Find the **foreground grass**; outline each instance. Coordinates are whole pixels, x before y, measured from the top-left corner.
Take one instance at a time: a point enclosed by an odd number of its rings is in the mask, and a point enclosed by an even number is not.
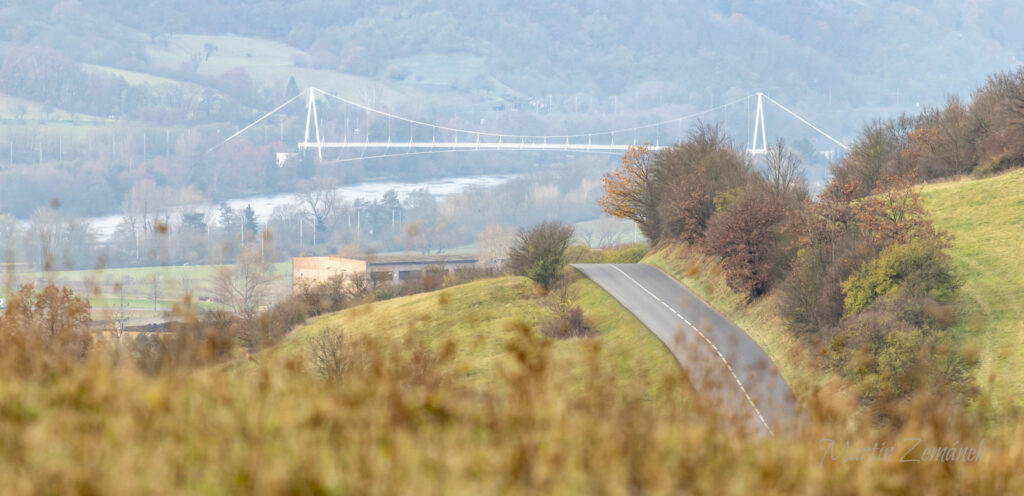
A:
[[[962,313],[956,331],[962,333],[967,341],[979,344],[978,383],[988,390],[999,407],[1023,406],[1024,390],[1024,169],[998,176],[979,180],[960,180],[929,185],[922,192],[923,203],[931,213],[936,227],[953,235],[953,244],[949,252],[963,282],[961,293]]]
[[[21,368],[17,363],[49,356],[47,349],[9,353],[18,336],[0,318],[0,492],[11,494],[710,494],[1020,494],[1024,489],[1024,423],[1007,423],[981,436],[977,420],[926,396],[907,404],[908,422],[900,431],[883,431],[847,418],[847,405],[822,391],[808,401],[808,419],[797,432],[779,432],[773,437],[751,435],[738,420],[693,395],[680,373],[659,379],[660,401],[650,401],[644,387],[620,388],[619,371],[601,364],[610,358],[594,338],[578,348],[582,381],[569,380],[558,346],[524,325],[508,329],[503,351],[491,358],[502,369],[491,382],[468,385],[457,354],[424,340],[395,339],[369,331],[349,333],[341,352],[345,375],[332,383],[319,379],[302,353],[237,360],[222,366],[144,374],[133,367],[126,350],[97,348],[84,362],[53,362],[42,368]],[[915,439],[922,446],[984,447],[980,461],[900,463]],[[845,441],[855,449],[885,443],[896,451],[887,461],[842,456]],[[825,438],[839,442],[837,453],[821,449]],[[496,286],[516,291],[517,279],[504,279]],[[908,453],[912,460],[926,456],[919,448]]]
[[[661,376],[678,372],[678,364],[661,342],[624,308],[589,280],[577,276],[565,293],[541,296],[527,279],[519,277],[505,277],[496,279],[486,279],[433,292],[363,305],[319,318],[290,335],[280,347],[284,354],[306,353],[309,338],[329,328],[341,329],[348,335],[365,335],[437,349],[451,348],[458,377],[469,387],[488,388],[501,383],[504,371],[510,366],[508,348],[522,326],[536,328],[555,316],[555,307],[563,297],[581,307],[595,331],[596,339],[550,341],[552,359],[559,372],[577,386],[582,384],[588,349],[594,348],[600,357],[601,365],[621,388],[638,388],[653,396]]]

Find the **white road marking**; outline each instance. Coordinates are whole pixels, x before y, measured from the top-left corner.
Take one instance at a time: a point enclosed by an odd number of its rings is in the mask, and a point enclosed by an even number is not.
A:
[[[699,329],[678,313],[670,306],[638,282],[615,265],[610,265],[654,299],[669,309],[684,322],[698,335],[708,343],[727,367],[739,386],[746,399],[763,425],[770,435],[775,435],[767,423],[753,400],[727,360],[716,345]]]

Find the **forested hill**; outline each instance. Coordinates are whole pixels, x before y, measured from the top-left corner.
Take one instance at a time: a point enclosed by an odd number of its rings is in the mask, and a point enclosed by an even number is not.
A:
[[[147,45],[171,33],[233,34],[279,40],[307,53],[309,66],[386,79],[403,77],[400,59],[428,54],[469,54],[483,58],[490,76],[524,97],[585,93],[602,97],[623,94],[649,106],[667,102],[701,105],[762,89],[792,102],[830,104],[841,109],[938,103],[949,92],[966,92],[989,73],[1015,67],[1024,56],[1024,9],[1015,0],[942,0],[931,2],[872,0],[746,0],[711,2],[695,0],[656,0],[644,2],[526,0],[513,3],[485,0],[470,2],[446,0],[428,2],[327,0],[182,0],[173,2],[122,0],[12,0],[0,9],[0,38],[6,51],[13,46],[49,47],[83,62],[147,72],[160,64],[147,53]]]

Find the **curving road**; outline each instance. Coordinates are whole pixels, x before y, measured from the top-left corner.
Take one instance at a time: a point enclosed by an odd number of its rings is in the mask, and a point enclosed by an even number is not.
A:
[[[758,430],[772,434],[774,430],[791,424],[795,418],[796,403],[791,391],[767,355],[744,331],[712,308],[687,288],[654,266],[643,264],[578,264],[574,266],[627,308],[665,344],[686,372],[696,391],[705,397],[721,403],[725,410],[748,420]]]

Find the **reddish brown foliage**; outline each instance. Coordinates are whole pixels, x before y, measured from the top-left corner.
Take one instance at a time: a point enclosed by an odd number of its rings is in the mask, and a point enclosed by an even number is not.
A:
[[[779,227],[786,211],[779,201],[767,196],[748,194],[741,198],[728,210],[714,217],[710,222],[703,245],[706,252],[721,257],[727,283],[732,289],[743,292],[751,299],[763,294],[769,289],[773,281],[776,269],[772,255],[781,235]]]
[[[926,211],[920,202],[920,188],[914,186],[907,177],[884,176],[879,182],[880,193],[864,199],[857,210],[857,219],[861,232],[870,238],[879,247],[907,243],[914,239],[930,239],[939,240],[945,237],[943,233],[936,232]]]
[[[672,182],[670,187],[671,195],[667,195],[661,206],[662,216],[670,235],[678,233],[679,238],[686,242],[693,243],[699,242],[703,236],[709,220],[715,209],[712,193],[709,189],[706,169],[701,166],[697,166],[684,172]]]

